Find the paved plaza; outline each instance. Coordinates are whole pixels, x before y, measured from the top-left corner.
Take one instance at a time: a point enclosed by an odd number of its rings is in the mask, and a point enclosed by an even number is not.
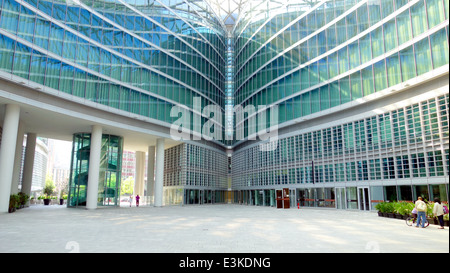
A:
[[[197,206],[138,207],[100,208],[96,210],[72,209],[56,205],[49,206],[37,205],[8,214],[0,214],[0,253],[65,253],[70,252],[93,253],[130,253],[306,253],[363,253],[372,252],[391,253],[434,252],[449,253],[449,229],[439,230],[434,224],[425,229],[409,227],[401,220],[378,217],[375,212],[348,211],[331,209],[293,208],[287,210],[264,207],[216,204]]]

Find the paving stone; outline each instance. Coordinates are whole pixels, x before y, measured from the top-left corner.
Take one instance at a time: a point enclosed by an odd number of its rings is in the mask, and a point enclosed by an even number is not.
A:
[[[191,206],[141,207],[100,208],[96,210],[73,209],[60,206],[50,206],[36,205],[8,214],[0,214],[0,253],[60,253],[71,252],[94,253],[100,252],[147,253],[356,253],[377,252],[398,253],[421,252],[449,252],[449,231],[447,226],[443,231],[432,225],[425,229],[408,227],[403,220],[383,218],[372,212],[351,211],[330,209],[310,208],[280,210],[275,208],[238,205],[214,205]]]

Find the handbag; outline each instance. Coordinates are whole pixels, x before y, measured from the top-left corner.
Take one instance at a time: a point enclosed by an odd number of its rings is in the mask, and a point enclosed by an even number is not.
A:
[[[417,214],[417,209],[415,207],[412,211],[412,214]]]

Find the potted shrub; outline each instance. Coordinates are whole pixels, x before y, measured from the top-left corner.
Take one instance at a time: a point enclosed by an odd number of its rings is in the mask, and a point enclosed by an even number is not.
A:
[[[426,202],[427,206],[426,217],[429,223],[432,224],[438,225],[439,223],[438,219],[434,216],[433,211],[433,209],[434,203],[430,202]]]
[[[394,209],[394,203],[388,202],[387,201],[385,209],[385,213],[387,213],[387,216],[390,218],[395,218]]]
[[[29,199],[29,196],[26,194],[22,192],[21,191],[18,195],[18,200],[19,206],[20,208],[24,208],[26,205]]]
[[[415,206],[416,205],[412,202],[405,202],[404,215],[403,215],[405,220],[411,215],[413,210]]]
[[[10,196],[8,212],[10,213],[15,212],[19,205],[19,196],[15,194],[11,195]]]
[[[65,194],[61,196],[60,201],[60,205],[63,205],[64,204],[64,200],[67,200],[67,194]]]
[[[394,213],[394,218],[401,219],[403,218],[401,213],[403,212],[402,205],[403,205],[402,203],[404,202],[395,202],[393,203]]]
[[[51,194],[52,196],[54,189],[54,185],[51,183],[46,183],[45,188],[44,186],[43,192],[45,196],[44,201],[44,205],[49,205],[50,203],[50,199],[52,198]]]
[[[386,202],[382,202],[378,203],[375,207],[375,210],[376,208],[378,212],[378,216],[383,217],[384,217]]]
[[[63,205],[64,204],[64,200],[68,199],[67,198],[67,194],[64,193],[64,190],[61,190],[60,193],[60,200],[59,198],[60,205]]]
[[[403,201],[402,201],[394,203],[394,206],[396,214],[396,218],[401,219],[406,219],[411,213],[414,207],[415,206],[411,203]]]

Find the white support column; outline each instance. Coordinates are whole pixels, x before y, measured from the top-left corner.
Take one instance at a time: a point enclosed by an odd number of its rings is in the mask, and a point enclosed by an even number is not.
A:
[[[164,167],[164,144],[165,140],[163,138],[159,138],[158,140],[157,138],[156,149],[156,170],[155,174],[154,201],[154,206],[157,207],[161,207],[163,203],[163,189]]]
[[[136,151],[135,154],[136,163],[135,170],[135,180],[134,195],[139,195],[141,198],[144,194],[144,186],[145,166],[145,152],[140,151]]]
[[[20,178],[20,174],[22,161],[23,143],[25,131],[24,130],[24,123],[19,121],[19,125],[17,138],[16,145],[15,155],[14,166],[12,182],[11,190],[11,194],[15,194],[19,193],[18,188]]]
[[[4,120],[2,130],[2,135],[0,151],[0,213],[7,213],[9,208],[9,203],[13,173],[14,165],[15,152],[18,132],[20,113],[20,107],[17,105],[12,105],[8,104],[6,107]]]
[[[147,170],[147,196],[154,196],[154,192],[155,172],[155,150],[156,152],[155,146],[149,146],[148,149],[148,154],[147,165],[148,163]]]
[[[23,172],[22,187],[21,191],[29,196],[31,192],[33,173],[34,161],[35,155],[36,141],[37,135],[34,133],[27,133],[27,142],[25,156]]]
[[[101,148],[102,140],[102,127],[98,125],[94,125],[92,128],[91,141],[90,150],[89,167],[87,188],[86,209],[97,209],[98,191],[99,178],[100,166]]]

